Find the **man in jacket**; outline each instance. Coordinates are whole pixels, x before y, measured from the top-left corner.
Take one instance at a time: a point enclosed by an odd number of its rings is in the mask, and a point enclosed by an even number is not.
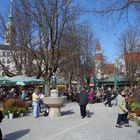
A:
[[[86,115],[86,107],[88,103],[88,95],[85,88],[82,88],[81,92],[78,94],[77,101],[79,103],[80,107],[81,119],[83,119]]]
[[[122,121],[123,121],[126,127],[129,127],[129,121],[127,117],[128,113],[128,111],[126,107],[126,102],[125,98],[126,94],[123,90],[121,93],[121,94],[118,95],[117,105],[118,107],[118,116],[117,120],[116,127],[120,127],[118,128],[122,127],[120,125]]]
[[[112,94],[111,89],[109,86],[106,92],[106,96],[107,100],[105,103],[105,107],[108,103],[109,107],[112,107],[111,102],[111,98]]]

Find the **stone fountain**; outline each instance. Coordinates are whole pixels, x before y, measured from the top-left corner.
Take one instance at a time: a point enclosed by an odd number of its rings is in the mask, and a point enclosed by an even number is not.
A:
[[[43,101],[45,104],[49,106],[49,117],[53,118],[56,117],[54,118],[59,117],[61,116],[61,107],[63,106],[64,102],[66,99],[66,97],[62,97],[60,96],[59,98],[59,92],[56,88],[56,85],[57,83],[55,74],[53,74],[52,79],[52,90],[50,92],[50,97],[45,97]]]

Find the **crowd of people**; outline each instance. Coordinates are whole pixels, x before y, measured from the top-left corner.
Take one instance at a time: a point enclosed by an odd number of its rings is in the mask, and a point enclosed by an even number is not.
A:
[[[5,99],[12,98],[21,99],[25,101],[26,100],[31,100],[32,98],[32,93],[34,92],[34,88],[21,88],[23,89],[17,88],[13,88],[9,89],[1,88],[0,91],[0,98],[7,98]]]
[[[78,88],[78,90],[60,90],[59,93],[60,96],[67,96],[67,101],[76,102],[79,104],[80,108],[80,114],[82,119],[84,119],[87,115],[87,117],[91,117],[89,111],[88,105],[89,103],[91,104],[101,102],[103,102],[106,108],[107,104],[109,106],[107,107],[112,107],[112,105],[111,101],[115,99],[116,101],[115,105],[119,106],[118,107],[118,116],[115,127],[121,128],[121,126],[122,120],[127,128],[128,126],[129,128],[128,110],[127,106],[128,102],[128,98],[135,95],[137,91],[137,87],[127,88],[126,89],[123,87],[119,87],[116,92],[115,92],[113,87],[99,88],[99,87],[95,90],[93,90],[93,88],[80,87],[82,88]],[[11,90],[1,90],[1,92],[0,96],[6,98],[17,98],[23,101],[31,100],[32,101],[33,111],[33,117],[36,118],[40,116],[41,103],[42,105],[43,103],[44,94],[42,93],[40,88],[36,87],[34,90],[33,88],[27,89],[23,88],[22,90],[16,90],[15,88],[11,88]],[[48,116],[49,112],[50,111],[45,111],[44,114],[44,116]]]
[[[98,102],[100,98],[100,101],[104,101],[103,102],[105,106],[108,105],[110,107],[112,107],[112,105],[111,101],[115,99],[116,101],[115,105],[117,105],[118,110],[118,114],[116,124],[115,126],[118,128],[122,128],[122,124],[126,127],[132,127],[129,124],[128,114],[129,112],[128,103],[129,105],[129,97],[132,97],[136,95],[138,91],[137,87],[135,86],[136,87],[126,88],[122,88],[122,87],[117,89],[116,94],[115,91],[110,87],[108,87],[104,90],[101,91],[105,91],[102,93],[97,93],[101,90],[97,88],[96,94],[94,96],[94,93],[90,90],[92,89],[87,90],[86,88],[82,88],[80,92],[77,97],[77,102],[79,103],[80,109],[80,114],[82,119],[86,117],[86,116],[89,117],[89,110],[85,107],[88,107],[88,103]]]

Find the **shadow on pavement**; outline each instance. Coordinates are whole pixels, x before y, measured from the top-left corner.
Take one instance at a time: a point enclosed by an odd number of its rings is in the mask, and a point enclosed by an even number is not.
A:
[[[91,116],[94,115],[94,112],[89,112],[90,117]]]
[[[24,130],[16,131],[12,133],[5,135],[5,136],[4,140],[16,140],[22,137],[30,132],[30,129],[26,129]]]
[[[76,113],[72,111],[74,110],[68,110],[66,111],[62,111],[61,114],[62,116],[67,115],[73,114]]]
[[[140,130],[138,130],[139,135],[140,134]]]

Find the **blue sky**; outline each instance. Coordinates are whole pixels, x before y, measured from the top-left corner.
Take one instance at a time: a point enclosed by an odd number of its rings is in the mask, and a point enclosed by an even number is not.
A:
[[[133,25],[134,25],[134,20],[135,22],[134,16],[135,18],[134,13],[130,12],[129,15],[128,20],[129,18],[129,24],[125,17],[127,16],[125,15],[124,14],[124,18],[121,19],[117,24],[113,24],[111,20],[115,20],[112,18],[111,17],[109,21],[100,17],[101,16],[97,16],[93,13],[88,13],[84,15],[83,15],[82,19],[88,22],[90,26],[91,30],[95,32],[100,41],[103,52],[106,57],[108,62],[113,62],[115,58],[119,56],[117,55],[120,55],[119,48],[120,47],[116,45],[118,41],[118,37],[120,36],[121,32],[123,32],[128,26]],[[104,2],[107,4],[114,0],[76,0],[81,3],[82,6],[87,8],[87,9],[91,10],[94,8],[98,9],[97,8],[101,7]]]
[[[87,13],[83,15],[82,14],[81,21],[86,21],[90,26],[91,31],[94,31],[97,35],[98,39],[99,38],[103,52],[109,62],[113,62],[116,57],[117,57],[119,48],[116,44],[119,36],[120,36],[121,32],[123,31],[129,26],[128,23],[125,18],[124,18],[114,26],[115,25],[110,22],[107,26],[108,21],[106,20],[102,20],[102,18],[98,16],[97,16],[93,13]],[[81,6],[86,8],[87,9],[99,8],[100,7],[102,2],[106,2],[107,5],[108,3],[113,0],[77,0],[81,5]],[[7,17],[9,12],[9,6],[10,0],[0,0],[0,11],[1,13],[2,11],[6,18]],[[133,17],[133,13],[131,13],[129,18],[129,22],[133,25],[134,18]],[[113,18],[112,20],[114,20]]]

